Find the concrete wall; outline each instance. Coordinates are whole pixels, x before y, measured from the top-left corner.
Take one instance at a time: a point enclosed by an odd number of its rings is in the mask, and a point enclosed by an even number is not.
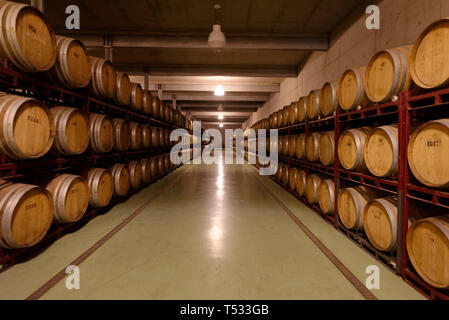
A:
[[[252,115],[248,121],[244,123],[243,129],[266,117],[273,112],[308,94],[312,90],[321,88],[326,81],[338,80],[342,73],[348,68],[358,67],[367,65],[371,57],[379,50],[413,44],[421,32],[431,23],[443,17],[449,17],[449,0],[384,0],[379,4],[380,12],[380,30],[368,30],[365,26],[366,15],[359,18],[356,22],[340,35],[331,37],[330,48],[327,52],[315,52],[311,54],[297,78],[287,78],[281,84],[280,93],[274,94],[268,102],[257,112]]]

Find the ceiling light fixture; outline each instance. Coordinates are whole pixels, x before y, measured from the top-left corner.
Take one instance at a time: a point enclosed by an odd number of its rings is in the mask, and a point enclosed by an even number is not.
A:
[[[222,122],[220,122],[219,127],[222,128],[224,127],[222,126],[224,126]]]
[[[223,120],[224,118],[223,114],[221,112],[218,116],[219,121],[220,120]]]
[[[215,96],[224,96],[225,92],[224,93],[224,89],[222,85],[217,85],[215,89]]]
[[[209,36],[208,39],[208,45],[212,48],[224,48],[226,44],[226,38],[224,34],[221,29],[221,25],[215,24],[214,23],[212,31]]]

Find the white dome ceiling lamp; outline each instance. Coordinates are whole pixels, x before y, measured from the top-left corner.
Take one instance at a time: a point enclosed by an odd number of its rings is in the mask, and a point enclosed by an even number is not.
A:
[[[221,25],[217,24],[214,24],[211,32],[208,38],[208,43],[209,47],[214,48],[224,48],[226,44],[226,38],[224,34],[221,29]],[[217,21],[218,10],[222,7],[219,3],[214,5],[215,13],[215,21]]]

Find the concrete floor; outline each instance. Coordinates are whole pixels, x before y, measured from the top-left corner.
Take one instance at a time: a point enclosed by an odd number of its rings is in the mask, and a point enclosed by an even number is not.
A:
[[[249,165],[221,165],[186,165],[138,193],[128,201],[115,207],[106,214],[94,219],[80,230],[57,241],[35,258],[17,265],[0,275],[0,299],[24,299],[79,256],[165,186],[175,182],[170,190],[162,194],[136,217],[80,265],[80,290],[68,290],[63,279],[44,295],[41,299],[364,299],[360,294],[279,206],[256,179],[257,170]],[[380,299],[424,299],[421,295],[369,255],[326,223],[312,211],[268,178],[262,177],[263,181],[326,246],[365,284],[367,265],[377,265],[380,269],[380,289],[372,292]]]

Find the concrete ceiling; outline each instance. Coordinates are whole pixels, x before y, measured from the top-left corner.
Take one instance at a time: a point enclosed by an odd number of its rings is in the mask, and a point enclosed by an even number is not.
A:
[[[313,50],[328,50],[329,34],[365,1],[358,0],[281,0],[277,1],[269,0],[133,0],[43,0],[44,12],[57,34],[69,35],[80,39],[87,45],[89,54],[110,59],[118,69],[133,75],[133,81],[139,82],[145,87],[159,94],[165,100],[176,101],[176,105],[193,118],[200,119],[210,125],[216,125],[219,104],[230,127],[243,122],[269,99],[272,94],[280,91],[280,84],[284,78],[297,76],[300,67]],[[212,49],[207,46],[207,38],[214,23],[221,24],[228,42],[224,49]],[[66,30],[65,25],[65,8],[72,4],[80,6],[81,30]],[[222,97],[215,97],[213,91],[217,84],[223,85],[227,94]],[[222,6],[219,10],[213,9],[216,2]]]

